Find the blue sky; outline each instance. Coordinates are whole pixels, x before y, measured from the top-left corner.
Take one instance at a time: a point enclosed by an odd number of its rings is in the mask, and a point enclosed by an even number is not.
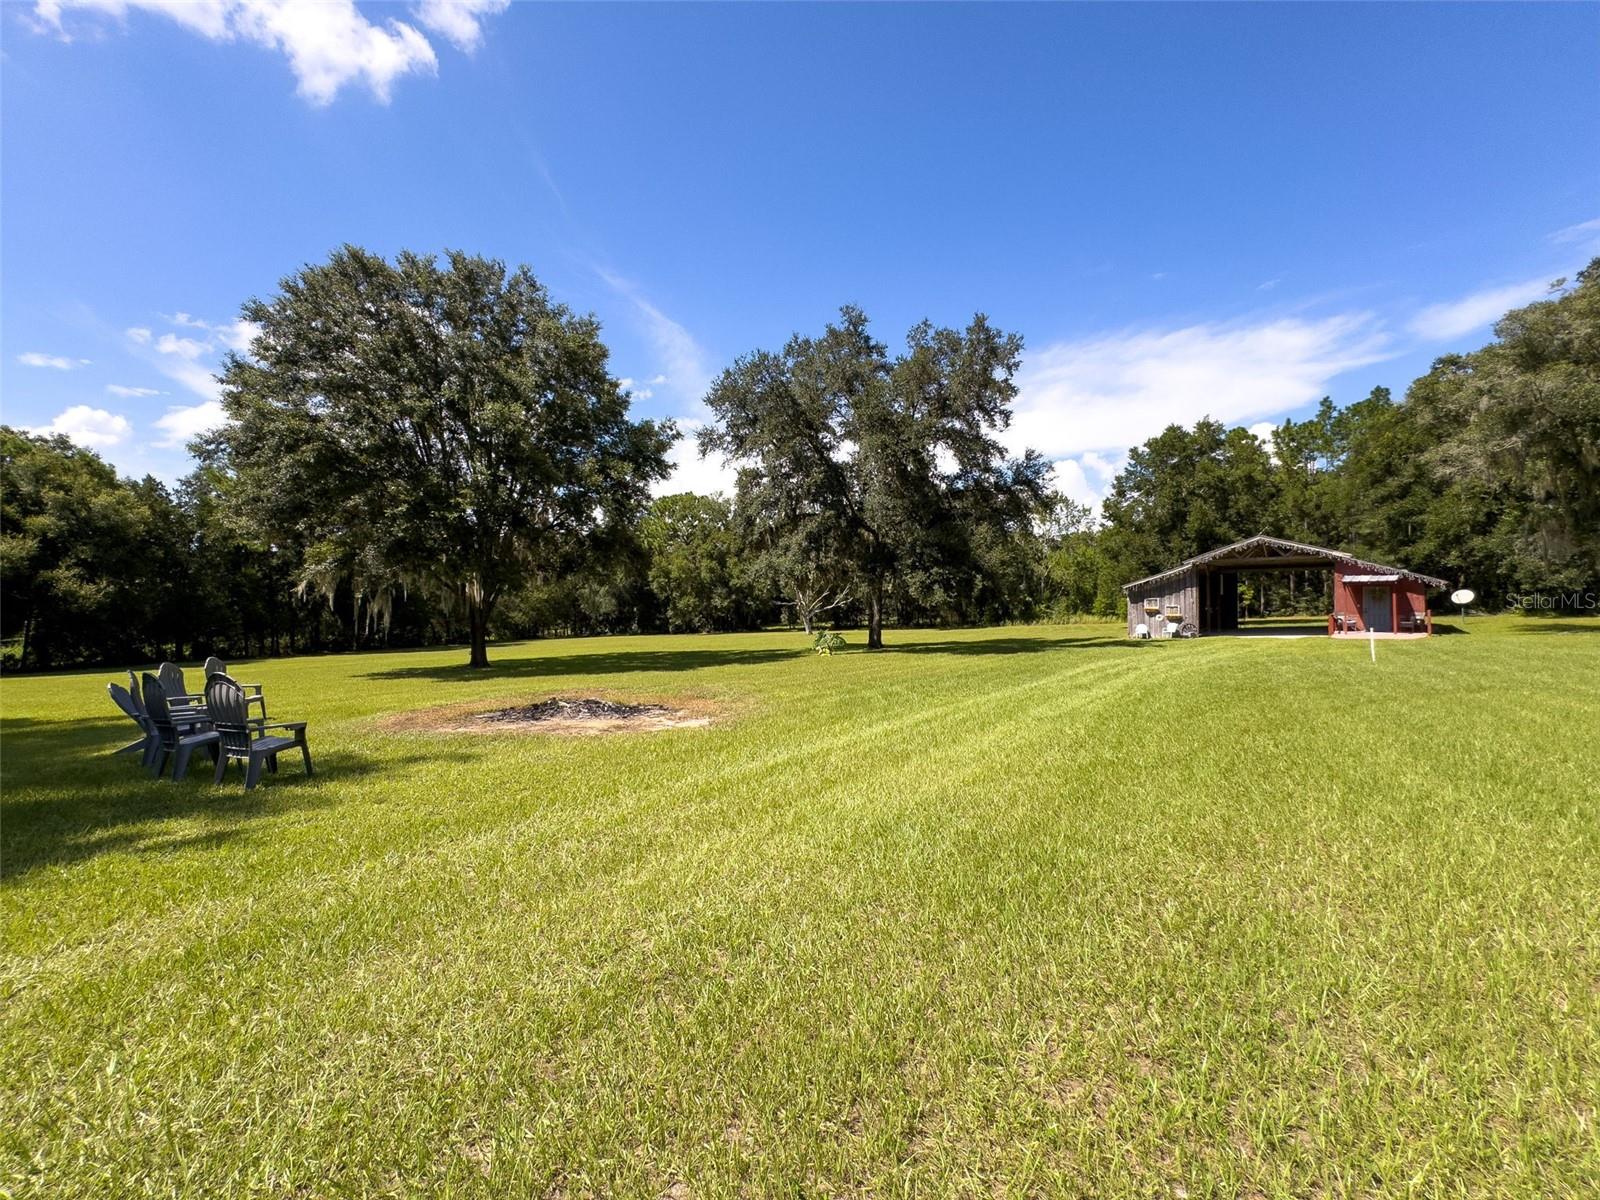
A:
[[[1600,253],[1600,6],[511,5],[495,0],[309,4],[293,0],[48,0],[1,7],[0,390],[6,423],[68,432],[130,473],[184,474],[184,439],[217,418],[211,367],[249,332],[235,325],[240,302],[348,240],[385,253],[458,247],[531,265],[559,300],[601,317],[617,375],[632,381],[638,411],[696,421],[706,381],[736,355],[821,326],[843,302],[863,305],[891,345],[919,318],[958,324],[980,309],[1028,342],[1012,442],[1046,452],[1066,489],[1086,499],[1101,493],[1129,444],[1206,414],[1250,426],[1303,412],[1326,392],[1347,403],[1381,382],[1400,392],[1438,354],[1482,345],[1494,317]],[[677,483],[710,489],[722,476],[684,447]]]

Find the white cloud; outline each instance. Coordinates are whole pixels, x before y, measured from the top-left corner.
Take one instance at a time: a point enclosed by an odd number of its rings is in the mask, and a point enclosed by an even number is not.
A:
[[[1052,480],[1055,488],[1072,499],[1097,509],[1105,493],[1090,484],[1086,472],[1078,461],[1068,458],[1052,464]]]
[[[174,355],[189,360],[195,360],[210,347],[205,344],[186,337],[181,337],[168,333],[160,336],[155,343],[155,348],[158,353],[166,355]]]
[[[67,357],[34,352],[23,352],[16,357],[20,364],[27,366],[60,370],[71,370],[80,365],[87,365],[89,360],[83,359],[75,360]]]
[[[733,466],[725,466],[717,453],[701,459],[695,434],[703,425],[703,421],[690,417],[679,417],[677,421],[681,437],[667,453],[673,468],[672,475],[652,488],[656,496],[687,492],[707,495],[721,493],[731,498],[734,494],[737,471]]]
[[[659,374],[643,382],[625,376],[617,381],[619,387],[636,400],[649,400],[656,393],[656,389],[667,381],[667,376]]]
[[[179,311],[165,318],[175,325],[204,331],[211,336],[203,348],[209,350],[214,348],[213,341],[230,350],[246,351],[261,332],[261,327],[256,323],[242,319],[219,324],[210,322],[186,312]],[[191,346],[198,344],[189,339],[175,339],[164,337],[163,342],[176,342],[181,340]],[[174,352],[165,348],[162,352]]]
[[[1230,425],[1282,415],[1321,397],[1336,374],[1386,358],[1388,339],[1369,315],[1357,313],[1312,320],[1290,317],[1246,323],[1204,324],[1169,330],[1139,330],[1058,342],[1026,355],[1018,380],[1020,391],[1012,424],[1002,438],[1014,453],[1031,447],[1057,461],[1091,451],[1123,452],[1174,424],[1189,426],[1205,415]]]
[[[1263,421],[1248,425],[1248,431],[1268,446],[1272,446],[1273,434],[1278,425],[1271,421]]]
[[[1509,310],[1529,303],[1547,294],[1551,280],[1547,277],[1541,276],[1511,285],[1479,291],[1453,301],[1437,304],[1424,308],[1413,317],[1407,327],[1414,333],[1427,340],[1442,341],[1458,337],[1494,323]]]
[[[1079,455],[1060,459],[1052,464],[1052,483],[1055,488],[1077,502],[1087,505],[1097,514],[1115,476],[1120,472],[1126,460],[1120,456],[1109,457],[1090,451]]]
[[[262,331],[261,326],[251,321],[241,319],[220,327],[213,327],[219,340],[228,349],[241,352],[248,351],[254,340]]]
[[[209,400],[216,400],[220,395],[220,385],[210,368],[198,363],[179,360],[161,365],[163,372],[192,392]]]
[[[649,383],[668,387],[679,399],[694,405],[697,412],[711,381],[711,372],[707,364],[707,355],[687,329],[669,317],[646,298],[634,283],[606,270],[595,268],[601,279],[630,302],[665,369]]]
[[[1079,460],[1088,468],[1097,472],[1102,475],[1114,474],[1120,471],[1125,461],[1125,455],[1106,456],[1091,452],[1087,452],[1079,456]]]
[[[42,435],[64,435],[81,447],[98,450],[114,446],[124,441],[132,431],[131,423],[124,416],[86,405],[77,405],[68,408],[56,416],[49,425],[33,428],[30,432]]]
[[[1282,282],[1281,278],[1274,278],[1263,282],[1258,285],[1257,290],[1264,291],[1269,291],[1277,287],[1278,284]]]
[[[1559,244],[1585,244],[1600,243],[1600,217],[1565,227],[1549,235],[1549,241]]]
[[[220,389],[212,369],[203,360],[216,356],[220,346],[238,350],[245,350],[260,328],[249,321],[238,320],[224,324],[214,324],[181,311],[166,318],[179,326],[203,331],[211,336],[205,341],[168,332],[156,335],[146,327],[130,327],[125,334],[134,345],[155,350],[156,357],[150,360],[160,372],[209,401],[216,401]]]
[[[157,389],[144,387],[113,384],[107,384],[106,388],[107,392],[120,397],[130,398],[149,397],[164,394]]]
[[[216,400],[221,390],[210,368],[201,361],[202,357],[215,354],[216,344],[167,333],[156,336],[148,327],[132,327],[125,331],[131,345],[140,348],[140,354],[159,372],[207,400]],[[188,319],[184,322],[192,327],[211,327],[197,324],[186,314],[176,314]]]
[[[618,380],[620,388],[629,393],[632,399],[638,401],[645,401],[653,398],[654,392],[652,388],[640,385],[637,381],[629,377],[624,377]],[[657,377],[658,381],[665,377]]]
[[[427,28],[445,37],[464,52],[472,52],[481,43],[482,33],[479,17],[498,14],[509,7],[510,0],[420,0],[415,9],[417,19]]]
[[[181,447],[197,436],[221,425],[226,419],[222,405],[217,401],[211,400],[194,406],[169,408],[166,413],[155,421],[155,426],[162,431],[163,436],[157,439],[155,444],[162,447]]]
[[[67,9],[93,10],[125,20],[130,9],[160,15],[211,41],[246,41],[284,54],[297,80],[299,94],[316,105],[329,104],[347,83],[363,82],[380,102],[388,102],[393,81],[409,74],[436,74],[438,63],[432,44],[415,26],[391,17],[377,24],[367,18],[352,0],[36,0],[35,13],[39,27],[71,40],[62,20]],[[422,0],[417,9],[417,19],[465,50],[475,47],[481,38],[480,17],[504,9],[506,0]]]

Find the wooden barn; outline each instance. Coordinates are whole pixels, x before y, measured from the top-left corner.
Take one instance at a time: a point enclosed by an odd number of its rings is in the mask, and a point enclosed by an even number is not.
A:
[[[1399,567],[1364,561],[1337,550],[1260,535],[1198,555],[1165,572],[1123,585],[1128,604],[1128,636],[1139,636],[1141,624],[1149,637],[1162,638],[1186,633],[1213,634],[1239,631],[1239,574],[1246,572],[1328,569],[1333,573],[1333,611],[1327,615],[1327,634],[1334,636],[1356,636],[1425,637],[1433,631],[1426,593],[1447,588],[1446,581]]]

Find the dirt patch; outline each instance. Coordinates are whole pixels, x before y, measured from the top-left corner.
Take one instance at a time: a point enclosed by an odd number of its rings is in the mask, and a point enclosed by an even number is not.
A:
[[[540,734],[572,736],[613,733],[631,733],[709,726],[714,715],[709,705],[699,700],[628,702],[596,697],[553,697],[533,702],[507,705],[505,700],[451,705],[395,714],[378,721],[379,728],[389,732]]]

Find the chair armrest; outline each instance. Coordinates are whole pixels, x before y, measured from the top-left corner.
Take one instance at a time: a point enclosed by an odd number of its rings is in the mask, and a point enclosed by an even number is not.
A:
[[[270,729],[280,729],[305,730],[309,722],[303,721],[291,721],[285,722],[261,723],[258,728],[263,730]]]

